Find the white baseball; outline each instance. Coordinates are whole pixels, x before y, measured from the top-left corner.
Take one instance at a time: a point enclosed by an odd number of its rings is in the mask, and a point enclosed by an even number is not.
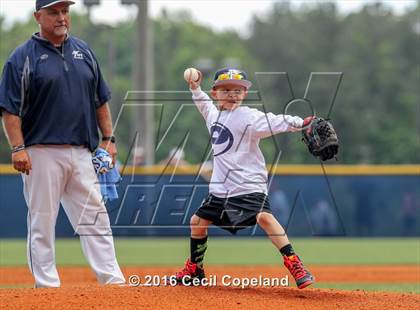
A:
[[[198,70],[194,68],[189,68],[184,71],[184,79],[189,83],[191,81],[198,82],[200,78],[200,75]]]

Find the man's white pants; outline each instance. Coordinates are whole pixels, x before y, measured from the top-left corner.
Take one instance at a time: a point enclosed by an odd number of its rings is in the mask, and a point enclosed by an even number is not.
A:
[[[80,240],[83,252],[98,280],[102,284],[116,284],[126,282],[117,262],[109,218],[101,196],[96,174],[93,167],[91,154],[86,148],[73,146],[37,146],[27,147],[32,164],[32,170],[28,176],[23,174],[24,196],[29,209],[27,218],[28,230],[27,249],[28,263],[35,280],[35,287],[60,287],[60,282],[55,263],[55,227],[60,201],[76,233],[80,235]]]

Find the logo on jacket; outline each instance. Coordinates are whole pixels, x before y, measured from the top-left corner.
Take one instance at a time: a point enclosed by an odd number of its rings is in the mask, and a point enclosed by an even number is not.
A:
[[[213,145],[214,152],[215,152],[214,156],[217,156],[222,154],[226,152],[232,147],[234,140],[233,136],[230,130],[222,124],[217,122],[216,122],[211,126],[210,131],[211,141]]]
[[[72,54],[75,60],[76,59],[82,60],[84,59],[83,56],[82,52],[78,51],[73,51]]]

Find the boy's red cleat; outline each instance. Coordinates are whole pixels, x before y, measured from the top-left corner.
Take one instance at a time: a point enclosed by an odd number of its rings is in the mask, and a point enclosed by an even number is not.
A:
[[[315,279],[309,271],[305,269],[304,265],[300,259],[297,255],[293,255],[291,256],[283,256],[284,262],[284,264],[286,267],[290,272],[294,278],[296,282],[297,288],[302,289],[310,285],[315,282]]]
[[[192,263],[190,259],[191,258],[188,258],[183,269],[175,274],[176,279],[177,283],[181,284],[186,283],[190,283],[192,279],[197,278],[201,280],[201,279],[205,278],[205,273],[203,267],[196,263]]]

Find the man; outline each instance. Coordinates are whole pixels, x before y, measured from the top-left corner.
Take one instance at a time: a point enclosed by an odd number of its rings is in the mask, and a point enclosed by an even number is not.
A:
[[[112,135],[112,123],[108,102],[111,93],[102,77],[100,69],[93,53],[83,41],[68,35],[70,24],[69,8],[73,1],[37,0],[34,16],[40,28],[27,42],[16,48],[5,64],[0,82],[0,109],[5,130],[12,149],[12,162],[15,169],[22,173],[24,188],[24,195],[28,208],[28,238],[27,247],[28,263],[35,280],[35,287],[60,287],[60,282],[55,263],[55,253],[54,246],[56,221],[60,201],[74,229],[79,234],[83,252],[101,284],[122,284],[125,280],[116,260],[109,218],[102,200],[92,162],[91,152],[95,150],[99,142],[98,125],[102,134],[102,142],[100,146],[108,151],[115,161],[116,152],[115,139]]]

